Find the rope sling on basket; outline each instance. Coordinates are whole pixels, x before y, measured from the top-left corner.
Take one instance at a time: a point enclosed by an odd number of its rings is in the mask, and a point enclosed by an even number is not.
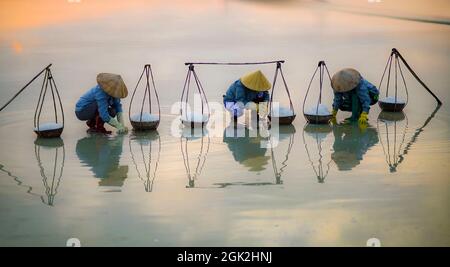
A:
[[[209,104],[205,93],[202,85],[195,71],[193,64],[189,64],[188,71],[184,85],[181,97],[181,105],[180,110],[181,120],[183,124],[187,127],[195,128],[198,127],[204,127],[208,122],[210,117],[210,113]],[[188,110],[189,106],[189,98],[191,78],[192,76],[194,77],[196,88],[197,86],[197,91],[200,96],[201,104],[201,113],[196,113],[198,112]],[[206,106],[206,111],[204,110]]]
[[[292,124],[296,117],[295,111],[294,110],[290,93],[289,89],[282,70],[281,65],[285,61],[279,61],[276,65],[276,69],[273,82],[272,89],[272,93],[270,98],[269,107],[269,111],[268,118],[271,123],[278,121],[279,125],[288,125]],[[280,73],[289,101],[289,108],[279,106],[274,111],[273,96],[274,98],[275,89],[278,73]]]
[[[146,64],[138,81],[132,95],[129,106],[129,119],[132,126],[134,130],[141,131],[152,130],[156,130],[159,125],[160,121],[160,105],[159,98],[155,84],[152,69],[150,64]],[[133,105],[133,101],[139,86],[145,73],[145,84],[144,95],[140,104],[139,113],[131,115]],[[152,92],[151,88],[152,86],[156,101],[157,108],[155,108],[152,102]],[[146,103],[146,99],[148,104],[148,112],[144,112],[144,107]],[[154,115],[153,110],[157,111],[158,113]]]
[[[438,105],[442,104],[441,100],[431,91],[428,87],[418,76],[412,69],[397,49],[393,48],[389,57],[386,65],[379,85],[379,89],[381,90],[386,72],[388,72],[386,83],[386,87],[385,98],[379,100],[379,105],[382,110],[386,111],[395,112],[399,112],[403,110],[408,103],[409,94],[408,89],[401,65],[401,62],[408,69],[413,76],[436,100]],[[402,98],[398,96],[398,78],[399,74],[401,77],[403,85],[406,95],[406,99],[402,99]],[[389,91],[391,83],[391,74],[392,70],[394,76],[394,95],[390,95]],[[392,68],[392,64],[394,64],[394,71]]]
[[[332,115],[327,106],[325,106],[322,102],[323,81],[325,74],[325,70],[330,82],[331,86],[331,77],[329,73],[328,69],[324,61],[319,61],[318,65],[310,81],[303,103],[303,112],[304,116],[308,123],[315,124],[329,124],[330,120],[332,119]],[[310,92],[311,86],[318,71],[319,71],[319,95],[316,106],[310,107],[305,112],[305,108],[309,92]]]
[[[1,112],[4,109],[20,94],[31,84],[40,76],[44,73],[44,77],[39,96],[35,111],[34,118],[34,132],[39,136],[37,137],[50,138],[58,137],[62,134],[64,126],[64,112],[61,100],[60,95],[55,82],[50,68],[53,64],[49,64],[48,66],[41,71],[34,77],[21,89],[3,106],[0,109]],[[41,123],[41,119],[42,111],[44,104],[45,98],[47,94],[48,88],[50,88],[51,96],[53,103],[54,118],[54,122],[49,122]],[[58,112],[60,112],[61,117],[58,117]]]

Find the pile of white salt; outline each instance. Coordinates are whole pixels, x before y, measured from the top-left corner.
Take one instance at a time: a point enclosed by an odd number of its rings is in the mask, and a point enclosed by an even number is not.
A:
[[[195,112],[186,112],[181,116],[181,120],[185,122],[203,123],[208,121],[208,116],[205,114],[203,114]]]
[[[405,101],[402,99],[398,97],[397,98],[396,100],[394,96],[390,96],[379,100],[381,102],[391,104],[405,104]]]
[[[48,131],[62,129],[63,127],[63,125],[58,123],[43,123],[38,126],[40,127],[36,127],[35,126],[34,131]]]
[[[294,111],[289,108],[283,107],[279,107],[277,108],[273,108],[270,114],[271,117],[287,117],[294,116]]]
[[[141,118],[141,113],[137,114],[134,115],[130,117],[130,120],[134,122],[155,122],[159,121],[159,116],[157,115],[151,114],[147,112],[143,112],[145,113],[142,113],[142,117]]]
[[[306,116],[307,115],[320,116],[327,116],[331,115],[331,113],[328,108],[328,107],[323,104],[319,104],[318,106],[316,105],[309,108],[305,111]]]

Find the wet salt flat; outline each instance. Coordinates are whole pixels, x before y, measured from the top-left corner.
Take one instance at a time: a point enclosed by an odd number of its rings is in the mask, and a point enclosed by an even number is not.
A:
[[[65,115],[64,131],[60,139],[40,139],[34,134],[33,117],[42,79],[29,88],[0,114],[0,246],[64,246],[68,238],[75,237],[85,246],[365,246],[368,238],[377,237],[384,246],[450,246],[449,113],[449,71],[450,33],[447,2],[410,1],[410,7],[406,10],[389,2],[384,6],[356,1],[213,1],[133,1],[127,4],[114,0],[106,7],[99,1],[82,1],[78,4],[51,1],[27,2],[3,1],[0,5],[1,12],[27,7],[22,15],[0,17],[0,106],[49,62],[62,99]],[[283,70],[290,88],[296,116],[293,126],[283,126],[277,132],[240,120],[237,130],[227,124],[190,137],[173,111],[173,104],[179,100],[187,70],[184,61],[249,62],[284,59]],[[368,128],[362,130],[356,125],[310,125],[302,115],[302,104],[309,81],[319,60],[325,60],[331,73],[342,67],[355,67],[367,79],[378,85],[392,47],[397,48],[428,86],[440,97],[444,104],[436,110],[436,101],[407,73],[409,100],[403,114],[383,113],[377,105],[371,108]],[[156,132],[105,136],[87,134],[85,124],[76,120],[74,112],[75,103],[82,93],[95,85],[95,75],[100,72],[114,72],[122,75],[129,89],[133,90],[145,63],[151,63],[161,102],[161,122]],[[223,92],[241,75],[257,67],[251,66],[195,66],[210,102],[221,106]],[[323,101],[331,111],[332,92],[329,83],[325,83]],[[275,99],[285,105],[288,101],[279,82]],[[318,86],[314,84],[306,109],[316,104]],[[274,65],[260,65],[260,69],[272,80]],[[52,6],[52,16],[39,15],[46,6]],[[52,118],[51,107],[43,115],[43,122]],[[339,112],[338,122],[351,115]],[[127,114],[130,98],[122,101]],[[245,137],[233,138],[237,131]],[[277,143],[273,148],[263,145]]]

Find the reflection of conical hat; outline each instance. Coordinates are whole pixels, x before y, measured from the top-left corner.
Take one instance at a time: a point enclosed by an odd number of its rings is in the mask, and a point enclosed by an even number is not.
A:
[[[331,157],[332,159],[335,163],[340,171],[350,171],[360,163],[360,160],[358,160],[356,154],[348,152],[349,151],[336,151],[332,153]]]
[[[258,172],[265,170],[265,166],[267,165],[270,158],[269,156],[256,156],[254,157],[248,158],[242,161],[242,164],[250,169],[249,170],[249,171]]]
[[[128,173],[128,166],[120,166],[116,169],[111,170],[111,171],[106,178],[101,179],[98,184],[100,185],[98,186],[109,186],[122,187],[124,183],[124,181],[127,177]]]
[[[121,76],[116,74],[106,73],[101,73],[97,75],[97,82],[103,91],[104,91],[109,95],[115,98],[123,98],[127,97],[128,93],[128,91],[126,86]]]
[[[240,80],[244,86],[252,90],[261,92],[263,91],[267,91],[271,89],[271,84],[260,70],[255,71],[242,76]]]
[[[360,82],[361,78],[361,74],[357,71],[354,69],[350,68],[346,68],[339,71],[333,75],[331,84],[334,91],[337,92],[346,92],[350,91],[356,87]]]

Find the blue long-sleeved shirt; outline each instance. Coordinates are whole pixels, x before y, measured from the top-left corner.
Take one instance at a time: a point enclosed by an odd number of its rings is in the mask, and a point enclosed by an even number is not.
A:
[[[263,92],[259,92],[251,90],[247,88],[242,84],[240,80],[236,80],[229,88],[224,96],[224,101],[227,102],[240,102],[244,104],[244,105],[255,100],[255,99],[259,98],[263,101],[269,101],[269,94],[267,91]]]
[[[379,90],[377,89],[375,85],[372,84],[363,78],[362,78],[360,82],[356,88],[352,90],[356,90],[357,95],[361,103],[362,107],[362,111],[368,113],[370,109],[371,100],[370,96],[370,92],[374,94],[379,94]],[[351,100],[351,90],[350,92],[341,93],[335,92],[334,94],[333,109],[338,110],[344,101],[344,99],[349,99]]]
[[[109,95],[101,89],[99,84],[88,91],[83,95],[80,98],[76,104],[75,110],[78,112],[82,110],[89,105],[95,101],[96,101],[101,119],[106,122],[109,122],[111,118],[108,111],[108,107],[113,107],[117,113],[122,112],[122,106],[121,102],[119,98],[115,98]]]

